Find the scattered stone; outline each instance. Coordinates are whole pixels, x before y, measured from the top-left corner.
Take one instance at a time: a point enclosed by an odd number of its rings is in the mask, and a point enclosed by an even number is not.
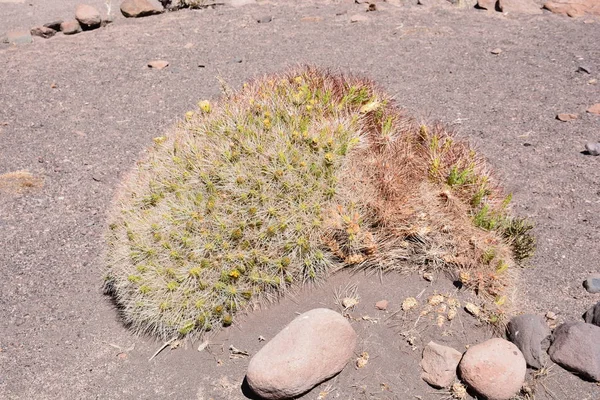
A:
[[[49,28],[54,30],[56,31],[60,31],[60,26],[64,21],[60,19],[58,19],[51,22],[44,24],[43,27]]]
[[[589,85],[593,85],[597,84],[597,79],[593,79],[595,78],[591,79],[588,82]]]
[[[312,17],[310,16],[306,16],[308,17],[303,17],[301,18],[301,22],[319,22],[323,20],[323,18],[321,17],[316,16]]]
[[[590,293],[600,293],[600,274],[593,274],[584,281],[583,285],[586,290]],[[591,155],[596,155],[600,154],[600,143],[588,143],[586,145],[586,149]]]
[[[478,0],[477,3],[477,8],[494,11],[496,7],[497,0]]]
[[[498,55],[502,53],[502,49],[498,48],[494,48],[496,49],[491,50],[491,54]]]
[[[268,23],[272,21],[272,16],[264,16],[257,19],[258,24],[259,23]]]
[[[164,60],[153,60],[149,62],[148,63],[148,67],[152,68],[153,69],[161,70],[169,66],[169,62]]]
[[[131,17],[136,18],[148,16],[162,13],[164,9],[161,3],[156,0],[124,0],[120,7],[122,14],[126,17]]]
[[[89,5],[84,4],[80,4],[76,6],[75,13],[75,17],[80,24],[83,30],[88,30],[95,29],[100,27],[102,21],[101,16],[98,10],[94,7]]]
[[[434,275],[431,273],[427,272],[423,274],[423,279],[428,280],[426,281],[432,282],[434,279]]]
[[[596,0],[558,0],[554,1],[547,1],[543,7],[548,10],[554,13],[571,17],[579,17],[587,14],[592,15],[600,15],[600,3]]]
[[[556,313],[552,312],[553,311],[548,311],[545,315],[545,317],[549,320],[556,320],[557,318],[557,317]]]
[[[498,0],[498,9],[504,13],[519,14],[529,14],[527,15],[541,14],[543,13],[542,8],[533,0]]]
[[[590,67],[586,65],[580,65],[578,68],[577,72],[583,72],[587,74],[591,74],[591,67]]]
[[[595,279],[589,278],[583,283],[584,287],[588,292],[593,293],[600,293],[600,286],[597,282],[598,278]],[[600,155],[600,143],[589,142],[585,145],[585,149],[589,155],[596,156]]]
[[[600,327],[600,303],[599,301],[596,305],[591,307],[584,315],[584,319],[586,323],[592,324]]]
[[[41,38],[47,39],[55,35],[57,32],[56,30],[43,26],[39,26],[31,29],[30,32],[32,36],[43,37]]]
[[[350,17],[350,22],[353,23],[360,22],[364,22],[368,21],[368,17],[364,15],[359,14],[355,14]]]
[[[480,311],[481,312],[479,307],[472,303],[466,303],[465,306],[465,310],[470,314],[476,317],[477,317],[480,315]]]
[[[598,103],[591,106],[587,109],[587,112],[590,113],[600,115],[600,103]]]
[[[5,42],[16,45],[28,44],[33,42],[33,39],[29,31],[11,31],[6,34]]]
[[[444,388],[448,387],[453,383],[456,376],[456,369],[462,357],[461,353],[453,348],[440,345],[432,341],[430,341],[423,350],[423,354],[421,364],[423,371],[420,377],[427,383],[436,388]]]
[[[61,22],[60,28],[63,33],[63,34],[68,35],[76,34],[82,31],[81,27],[78,21],[76,20],[69,20],[71,21],[66,21],[62,23]]]
[[[565,122],[571,121],[579,118],[578,114],[566,113],[559,113],[558,115],[557,113],[556,119]]]
[[[519,392],[524,382],[526,373],[526,362],[521,352],[512,342],[499,338],[494,338],[468,348],[459,364],[461,379],[486,399],[507,400]]]
[[[588,323],[580,322],[571,322],[562,324],[554,331],[552,338],[552,344],[548,351],[550,357],[554,362],[586,379],[590,379],[600,383],[600,340],[600,327]]]
[[[353,356],[357,338],[355,331],[347,320],[337,312],[322,308],[312,310],[298,316],[263,347],[250,361],[246,377],[249,386],[256,394],[266,399],[274,399],[293,398],[309,390],[316,385],[340,372]]]
[[[379,310],[387,310],[389,304],[387,300],[381,300],[375,303],[375,307]]]
[[[539,370],[546,363],[544,358],[546,355],[545,350],[547,350],[549,343],[547,339],[551,336],[551,332],[543,317],[532,314],[524,314],[512,318],[507,325],[507,332],[509,340],[515,344],[521,351],[525,359],[528,366]]]

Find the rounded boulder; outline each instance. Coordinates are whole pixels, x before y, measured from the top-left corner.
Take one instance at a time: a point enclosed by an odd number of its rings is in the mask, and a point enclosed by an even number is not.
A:
[[[339,373],[349,361],[353,354],[357,339],[357,335],[348,321],[340,314],[332,310],[319,308],[311,310],[298,316],[262,348],[250,361],[246,377],[248,385],[256,394],[265,399],[283,399],[292,398],[308,391],[318,384]]]
[[[523,355],[517,346],[506,340],[499,338],[493,338],[477,345],[471,346],[464,355],[459,365],[459,370],[462,380],[470,386],[483,397],[489,400],[508,400],[521,390],[526,374],[526,362]]]

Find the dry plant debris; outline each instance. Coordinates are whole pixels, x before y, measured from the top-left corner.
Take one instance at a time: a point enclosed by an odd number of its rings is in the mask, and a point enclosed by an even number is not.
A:
[[[220,103],[200,102],[197,110],[188,112],[172,133],[156,138],[145,159],[138,162],[123,184],[114,205],[107,235],[105,291],[114,297],[125,323],[137,332],[151,334],[161,338],[198,336],[218,326],[230,326],[237,311],[280,296],[292,287],[318,281],[343,267],[404,272],[423,270],[458,272],[464,285],[492,300],[506,291],[513,267],[531,255],[534,247],[530,222],[510,216],[510,199],[494,180],[489,168],[474,150],[441,125],[421,125],[403,114],[390,97],[366,79],[305,67],[280,75],[268,76],[246,84],[239,92],[227,91]]]
[[[17,171],[0,174],[0,193],[11,194],[22,194],[28,191],[43,187],[43,179],[34,175],[28,171],[24,170]]]

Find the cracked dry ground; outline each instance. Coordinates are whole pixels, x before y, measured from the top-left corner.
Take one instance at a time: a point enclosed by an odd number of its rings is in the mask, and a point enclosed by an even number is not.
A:
[[[253,354],[262,346],[257,337],[270,338],[297,314],[317,306],[334,307],[334,289],[356,282],[362,300],[353,315],[368,315],[378,321],[354,322],[360,338],[356,354],[366,351],[371,355],[368,366],[358,370],[349,365],[338,377],[313,390],[306,399],[329,391],[328,398],[357,399],[440,399],[440,395],[419,379],[419,363],[421,346],[431,338],[458,349],[492,335],[487,329],[474,326],[466,315],[444,330],[421,324],[414,351],[406,342],[402,322],[373,309],[374,302],[386,298],[394,311],[405,297],[454,290],[443,278],[432,286],[418,277],[387,276],[382,282],[373,276],[338,274],[319,290],[308,290],[249,315],[211,339],[211,347],[199,354],[194,343],[164,352],[148,363],[161,342],[132,336],[119,321],[110,301],[101,293],[103,234],[107,209],[118,183],[155,136],[160,136],[200,100],[219,97],[219,76],[236,88],[250,78],[303,62],[364,74],[374,79],[420,120],[441,120],[470,140],[487,157],[514,194],[515,212],[535,220],[539,248],[530,268],[523,270],[515,294],[518,309],[535,313],[556,312],[560,321],[575,320],[599,298],[582,290],[581,281],[599,268],[600,250],[600,158],[581,155],[585,142],[600,139],[600,117],[584,113],[586,108],[600,100],[600,86],[587,83],[600,72],[600,20],[591,23],[550,15],[514,18],[475,10],[383,6],[365,22],[349,23],[350,15],[364,11],[364,6],[342,2],[287,2],[173,13],[137,20],[118,18],[110,27],[69,37],[61,36],[20,47],[0,46],[0,173],[27,170],[44,180],[44,186],[22,194],[0,190],[0,399],[156,399],[226,399],[243,398],[240,388],[248,359],[228,357],[230,343]],[[539,399],[597,399],[600,389],[554,366],[535,395]],[[160,72],[146,68],[150,59],[167,59],[171,65]],[[554,119],[558,112],[580,113],[580,119],[566,123]],[[6,26],[17,27],[18,12],[6,13]],[[46,22],[42,17],[23,14],[23,20],[32,25]],[[593,65],[592,75],[576,72],[579,64]],[[266,15],[274,16],[271,23],[257,24],[256,19]],[[489,51],[496,48],[504,50],[496,56]]]

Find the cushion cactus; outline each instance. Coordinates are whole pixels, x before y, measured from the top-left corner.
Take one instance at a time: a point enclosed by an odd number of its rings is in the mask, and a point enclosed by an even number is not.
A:
[[[107,237],[105,290],[113,296],[126,323],[136,331],[162,337],[198,335],[217,327],[230,325],[236,312],[264,299],[275,298],[291,287],[317,281],[344,267],[407,271],[422,269],[443,269],[457,272],[466,285],[498,297],[508,283],[506,270],[532,254],[533,243],[528,222],[508,216],[509,199],[493,181],[484,162],[467,144],[458,140],[441,126],[420,126],[412,119],[403,115],[386,94],[367,80],[306,67],[283,74],[268,76],[245,85],[239,92],[225,95],[216,105],[202,100],[195,111],[187,113],[172,134],[154,139],[154,145],[126,179],[116,198]]]

